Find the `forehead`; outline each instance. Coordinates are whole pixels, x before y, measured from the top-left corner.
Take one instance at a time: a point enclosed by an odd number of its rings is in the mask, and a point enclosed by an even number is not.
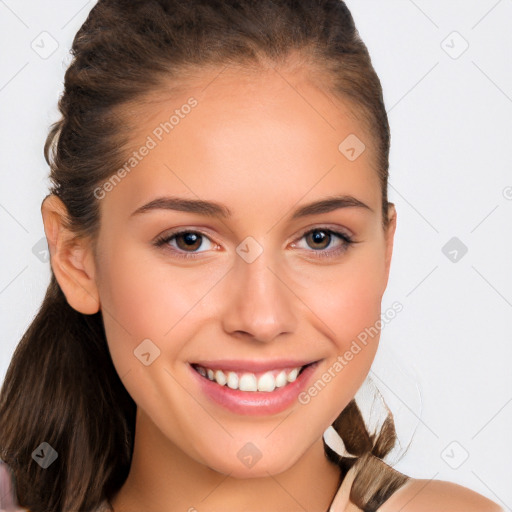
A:
[[[267,197],[281,198],[284,190],[291,200],[299,198],[314,188],[330,193],[335,186],[342,186],[341,192],[359,193],[375,205],[380,197],[380,187],[375,167],[374,143],[358,118],[357,106],[350,102],[336,98],[319,87],[303,73],[294,74],[272,69],[259,74],[218,69],[200,76],[178,91],[168,92],[165,88],[148,96],[130,112],[130,151],[139,151],[144,145],[152,147],[129,173],[134,201],[139,202],[153,193],[166,182],[188,195],[210,196],[213,190],[218,198],[255,197],[266,187]],[[364,150],[355,160],[346,151],[348,146],[354,146],[357,152]]]

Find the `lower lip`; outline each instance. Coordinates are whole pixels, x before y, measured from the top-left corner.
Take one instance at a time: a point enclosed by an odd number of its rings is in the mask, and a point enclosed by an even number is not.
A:
[[[297,402],[299,394],[307,387],[313,373],[318,365],[318,360],[304,369],[299,375],[296,380],[278,389],[271,392],[253,392],[234,390],[226,386],[222,386],[202,376],[190,366],[190,370],[198,381],[201,389],[208,398],[232,412],[243,415],[269,415],[278,413],[283,411],[290,407],[293,403]]]

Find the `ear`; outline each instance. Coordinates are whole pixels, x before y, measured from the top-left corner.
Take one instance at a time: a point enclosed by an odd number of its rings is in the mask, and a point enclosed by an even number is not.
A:
[[[386,288],[389,276],[390,267],[393,250],[394,237],[396,229],[397,219],[397,214],[394,203],[388,203],[388,219],[389,219],[385,234],[385,286]]]
[[[50,194],[43,201],[41,208],[45,233],[49,247],[51,266],[57,280],[70,306],[84,314],[93,314],[99,311],[100,307],[99,295],[95,280],[95,265],[92,245],[89,239],[78,236],[68,228],[68,212],[63,202],[55,194]]]

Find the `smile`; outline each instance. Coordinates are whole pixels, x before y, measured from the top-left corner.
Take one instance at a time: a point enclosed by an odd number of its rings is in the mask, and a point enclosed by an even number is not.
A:
[[[267,392],[272,392],[277,389],[285,386],[295,381],[300,373],[308,365],[284,369],[277,369],[264,372],[252,373],[254,372],[240,372],[209,368],[198,365],[193,365],[193,368],[202,376],[216,383],[221,386],[226,386],[234,390],[238,390],[248,392],[254,392],[258,391]]]
[[[297,404],[299,395],[305,388],[311,380],[318,367],[320,359],[312,362],[300,361],[259,362],[251,361],[218,361],[191,362],[189,366],[193,380],[197,383],[197,392],[205,397],[209,402],[239,415],[273,415],[284,411]]]

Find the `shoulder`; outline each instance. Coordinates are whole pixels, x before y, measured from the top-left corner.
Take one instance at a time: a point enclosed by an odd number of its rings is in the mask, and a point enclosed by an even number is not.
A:
[[[440,480],[418,479],[411,478],[384,503],[375,512],[430,512],[434,510],[438,512],[504,512],[504,509],[494,502],[473,490],[452,482]]]

